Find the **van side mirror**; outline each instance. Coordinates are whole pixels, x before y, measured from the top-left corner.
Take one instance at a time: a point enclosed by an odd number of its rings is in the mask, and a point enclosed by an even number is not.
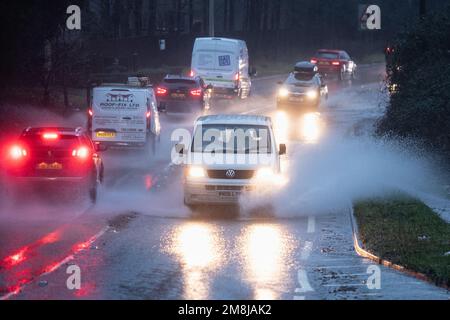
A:
[[[279,149],[279,155],[286,155],[287,153],[287,148],[285,144],[280,144]]]
[[[108,150],[108,147],[104,144],[96,143],[95,146],[95,151],[98,152],[103,152]]]
[[[175,147],[176,152],[180,155],[183,156],[185,152],[186,146],[183,144],[176,144]]]
[[[284,84],[283,81],[278,81],[277,84],[279,85],[283,85]]]

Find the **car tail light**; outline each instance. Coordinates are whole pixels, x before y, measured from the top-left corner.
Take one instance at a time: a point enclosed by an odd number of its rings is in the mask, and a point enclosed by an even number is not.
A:
[[[338,61],[334,61],[333,60],[332,65],[337,66],[341,65],[340,64],[340,62]]]
[[[200,97],[202,93],[202,90],[200,89],[192,89],[190,92],[190,94],[194,97]]]
[[[157,95],[162,96],[166,94],[167,94],[168,90],[167,89],[162,87],[158,87],[157,90]]]
[[[60,137],[59,136],[57,133],[53,132],[46,132],[42,134],[42,138],[45,140],[56,140]]]
[[[93,117],[93,111],[94,110],[90,109],[88,111],[89,116],[92,117]]]
[[[195,73],[192,69],[189,74],[191,76],[189,77],[194,77],[195,75]]]
[[[88,148],[84,146],[77,148],[72,151],[72,156],[76,158],[83,159],[81,160],[87,159],[90,153]]]
[[[146,118],[149,119],[151,118],[151,111],[148,111],[146,114]]]
[[[15,145],[13,146],[12,146],[9,152],[9,156],[14,160],[19,160],[27,156],[28,154],[27,150],[20,146],[16,145]]]
[[[309,61],[313,64],[317,64],[318,60],[316,59],[312,59]]]
[[[240,74],[238,73],[236,73],[234,80],[237,81],[241,80],[240,79]]]

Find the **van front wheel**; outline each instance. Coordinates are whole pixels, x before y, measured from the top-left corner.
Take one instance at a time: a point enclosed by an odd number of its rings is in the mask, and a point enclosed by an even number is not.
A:
[[[154,156],[156,153],[156,138],[155,134],[154,134],[150,132],[150,133],[147,134],[147,142],[145,147],[146,151],[146,153],[150,155],[150,156]]]

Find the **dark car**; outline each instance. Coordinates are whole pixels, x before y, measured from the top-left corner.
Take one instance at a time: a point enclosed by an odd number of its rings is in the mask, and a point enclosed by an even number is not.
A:
[[[75,188],[95,203],[97,198],[97,187],[103,180],[104,166],[101,158],[98,153],[102,147],[93,143],[88,133],[81,128],[52,128],[29,128],[23,131],[19,139],[8,148],[6,163],[6,169],[8,186],[12,189],[16,197],[19,190],[30,185],[45,185],[45,189],[50,186]]]
[[[300,62],[296,64],[294,71],[289,76],[286,81],[279,83],[283,86],[279,87],[277,98],[277,107],[279,110],[283,110],[303,112],[316,112],[323,99],[328,99],[328,87],[324,82],[315,65],[308,62]]]
[[[334,50],[322,49],[317,51],[313,58],[311,58],[311,63],[315,64],[318,68],[319,73],[326,76],[331,75],[337,76],[339,80],[351,79],[355,79],[356,67],[357,67],[354,61],[352,60],[347,52],[340,50]]]
[[[202,112],[210,108],[211,92],[211,87],[206,85],[200,77],[195,77],[172,75],[167,75],[156,89],[156,93],[159,110],[165,112],[180,112],[184,113],[191,112]]]

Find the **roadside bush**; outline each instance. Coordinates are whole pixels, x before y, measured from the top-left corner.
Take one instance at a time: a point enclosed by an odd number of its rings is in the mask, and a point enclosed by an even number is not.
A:
[[[385,115],[378,124],[377,131],[379,135],[391,135],[419,139],[427,145],[440,151],[450,152],[450,6],[447,9],[438,14],[428,16],[420,20],[414,28],[407,32],[399,35],[394,44],[394,52],[388,61],[387,69],[388,73],[387,81],[390,88],[395,86]]]

